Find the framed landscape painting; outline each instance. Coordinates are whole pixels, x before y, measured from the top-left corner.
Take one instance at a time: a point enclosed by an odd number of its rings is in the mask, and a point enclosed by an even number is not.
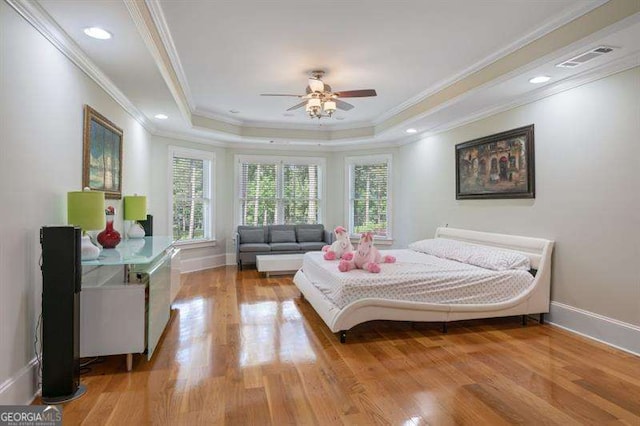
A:
[[[496,199],[535,198],[534,138],[534,124],[462,143],[455,146],[456,156],[456,199]]]
[[[111,199],[121,199],[122,171],[122,157],[123,131],[105,117],[89,106],[85,104],[84,109],[83,154],[83,188],[88,187],[93,190],[105,191],[105,197]]]

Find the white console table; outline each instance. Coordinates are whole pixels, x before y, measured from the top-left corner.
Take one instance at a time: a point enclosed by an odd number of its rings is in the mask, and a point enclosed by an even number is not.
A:
[[[147,358],[151,358],[169,319],[172,296],[180,280],[176,258],[178,250],[174,249],[172,237],[158,237],[124,240],[114,249],[104,249],[97,260],[82,261],[83,271],[82,290],[80,294],[81,303],[80,336],[80,356],[84,357],[127,354],[127,371],[132,369],[132,354],[147,351]],[[177,279],[178,283],[171,283]]]

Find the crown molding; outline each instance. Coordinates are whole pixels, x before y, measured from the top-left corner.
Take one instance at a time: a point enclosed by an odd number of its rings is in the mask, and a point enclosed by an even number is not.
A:
[[[163,41],[157,26],[154,21],[150,11],[142,0],[123,0],[124,3],[141,37],[158,68],[184,119],[189,123],[191,123],[192,108],[190,107],[189,100],[183,87],[171,62],[170,55]]]
[[[249,120],[243,121],[243,125],[249,127],[257,127],[273,129],[294,129],[315,130],[327,132],[336,131],[357,129],[360,128],[369,128],[373,127],[371,122],[365,121],[355,121],[347,123],[341,123],[333,120],[329,121],[324,121],[315,119],[311,119],[307,117],[308,123],[288,123],[270,122],[254,120]]]
[[[601,39],[633,24],[640,23],[640,13],[636,13],[589,35],[562,48],[539,58],[520,67],[505,73],[494,79],[470,89],[452,98],[442,100],[434,106],[414,115],[410,118],[391,127],[383,128],[376,127],[376,134],[396,128],[407,126],[434,113],[463,101],[480,91],[489,89],[508,80],[518,76],[523,75],[540,66],[550,62],[561,61],[561,58],[574,55],[580,50],[591,44],[595,44]],[[599,66],[570,76],[564,79],[525,94],[518,97],[525,103],[529,103],[529,97],[547,88],[556,87],[559,83],[568,84],[574,80],[578,81],[585,75],[593,72],[601,78],[616,72],[620,72],[619,64],[627,62],[629,57],[633,57],[634,53]],[[504,106],[511,101],[505,101],[497,103],[485,110],[490,111],[497,107],[501,112],[505,110]],[[470,122],[465,117],[460,118],[460,122]],[[607,72],[610,67],[614,72]],[[627,68],[633,67],[632,62]],[[513,108],[514,106],[506,107],[506,109]],[[488,115],[484,114],[480,119]],[[434,130],[430,127],[429,131]]]
[[[492,116],[510,110],[532,103],[547,97],[552,96],[607,77],[640,66],[640,53],[634,53],[573,76],[558,81],[554,84],[537,89],[521,96],[514,100],[508,100],[477,111],[454,120],[444,122],[422,133],[401,140],[399,145],[407,145],[418,141]]]
[[[453,76],[437,83],[428,89],[386,112],[369,123],[350,123],[337,126],[333,125],[325,131],[342,130],[372,126],[377,128],[384,127],[383,123],[409,108],[421,102],[451,85],[463,80],[478,71],[562,26],[604,4],[609,0],[597,0],[587,3],[579,3],[562,14],[549,19],[540,27]],[[177,80],[170,79],[171,86],[177,84],[184,95],[191,114],[200,116],[212,120],[243,127],[253,127],[279,129],[298,129],[313,130],[306,125],[291,125],[287,124],[256,121],[237,120],[222,114],[206,110],[195,106],[191,96],[186,77],[161,6],[158,0],[144,0],[159,38],[153,40],[155,50],[164,50],[166,53]],[[162,55],[153,55],[156,62],[164,62]],[[168,64],[158,63],[159,68],[168,68]],[[216,128],[220,127],[219,123],[210,123]],[[127,3],[133,2],[137,0],[123,0]],[[243,133],[239,128],[237,133]]]
[[[586,4],[580,3],[560,15],[548,20],[545,24],[452,77],[439,83],[422,93],[379,117],[372,123],[353,123],[338,125],[329,125],[324,129],[303,124],[288,124],[233,119],[223,114],[192,107],[193,100],[177,98],[180,109],[189,109],[187,119],[193,128],[218,133],[229,133],[225,137],[247,139],[257,138],[312,141],[333,141],[336,146],[340,139],[350,139],[345,143],[354,144],[365,138],[374,139],[389,131],[443,109],[488,86],[503,81],[517,72],[521,72],[532,64],[541,64],[539,52],[546,49],[548,57],[565,43],[572,45],[589,36],[588,29],[592,29],[599,33],[608,26],[615,27],[616,19],[623,20],[631,14],[633,7],[625,4],[625,0],[596,0]],[[172,92],[181,92],[186,99],[189,91],[186,78],[159,0],[123,0],[128,4],[135,5],[138,12],[131,15],[143,29],[142,33],[147,33],[146,42],[152,51],[166,54],[152,54],[159,68],[171,71],[169,78],[164,77]],[[148,19],[141,15],[145,11]]]
[[[425,132],[389,140],[376,140],[374,136],[349,140],[342,139],[334,140],[303,140],[289,141],[277,140],[273,142],[257,140],[249,140],[241,135],[237,141],[221,142],[208,138],[194,136],[187,133],[157,131],[156,135],[170,138],[190,141],[215,146],[238,149],[278,149],[282,150],[300,148],[331,152],[350,151],[356,149],[392,148],[407,145],[424,139],[492,116],[589,83],[632,68],[640,66],[640,53],[634,53],[562,80],[513,99],[506,100],[502,102],[461,117],[441,123]],[[455,99],[439,108],[429,111],[428,115],[461,101],[463,99]],[[273,139],[288,139],[275,137]]]
[[[185,97],[189,109],[193,112],[197,111],[184,69],[181,62],[172,36],[164,14],[158,0],[145,0],[146,5],[163,45]]]
[[[376,132],[381,133],[416,120],[463,98],[487,86],[496,84],[543,63],[553,57],[585,45],[590,41],[612,33],[640,19],[640,3],[630,2],[623,0],[611,0],[603,5],[546,35],[480,70],[403,111],[376,126]]]
[[[232,142],[219,141],[213,138],[205,137],[201,137],[190,134],[186,132],[178,132],[163,130],[157,130],[154,134],[154,136],[185,141],[198,143],[211,146],[223,148],[227,148],[231,147]]]
[[[117,87],[98,67],[41,6],[37,2],[22,0],[7,0],[5,1],[57,49],[98,85],[130,115],[148,131],[152,134],[156,130],[155,126]]]
[[[632,54],[520,96],[455,119],[441,123],[425,132],[392,140],[388,134],[394,129],[430,115],[461,101],[480,90],[486,89],[547,61],[554,59],[601,37],[623,28],[631,22],[640,22],[640,13],[630,14],[609,26],[600,23],[601,29],[521,66],[513,68],[497,77],[471,88],[457,96],[443,97],[430,108],[415,112],[410,117],[397,123],[386,122],[376,126],[353,127],[354,123],[347,125],[333,126],[324,130],[294,128],[272,127],[258,123],[249,126],[247,122],[233,123],[222,121],[218,115],[208,116],[192,114],[186,94],[174,69],[167,50],[164,55],[158,45],[164,48],[165,39],[155,29],[152,16],[142,0],[123,0],[127,7],[161,72],[164,66],[163,77],[169,86],[179,89],[174,95],[183,100],[177,104],[183,114],[187,113],[192,133],[188,130],[179,132],[160,130],[127,98],[38,3],[22,0],[6,0],[21,16],[96,83],[151,134],[163,137],[185,140],[224,148],[245,149],[284,149],[301,148],[322,151],[341,151],[395,147],[407,144],[493,115],[637,66],[640,62],[640,54]],[[194,135],[199,129],[210,134],[205,136]],[[160,7],[157,0],[146,0],[155,6]],[[619,5],[622,0],[611,0]],[[172,40],[170,45],[175,50]]]
[[[197,116],[203,117],[209,119],[219,121],[228,124],[239,126],[245,125],[246,123],[245,121],[228,117],[222,114],[217,113],[199,108],[196,107],[192,112],[192,115]]]
[[[542,37],[560,27],[606,3],[609,0],[598,0],[591,3],[578,3],[572,8],[559,15],[553,17],[549,19],[540,27],[516,40],[503,48],[496,51],[490,55],[475,63],[450,77],[436,83],[427,89],[397,106],[392,108],[373,120],[373,124],[377,126],[394,116],[440,91],[449,86],[463,80],[478,71],[506,56],[520,49],[526,45]]]

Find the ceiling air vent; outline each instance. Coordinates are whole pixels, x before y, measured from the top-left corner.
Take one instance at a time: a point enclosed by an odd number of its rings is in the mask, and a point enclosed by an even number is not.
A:
[[[585,52],[584,52],[568,60],[563,62],[556,65],[558,67],[570,68],[574,68],[603,55],[607,54],[613,51],[616,48],[605,46],[600,46]]]

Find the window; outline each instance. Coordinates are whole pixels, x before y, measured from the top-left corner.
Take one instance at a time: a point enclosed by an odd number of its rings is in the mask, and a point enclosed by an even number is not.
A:
[[[354,157],[347,157],[346,162],[347,189],[349,210],[348,223],[349,229],[352,234],[358,234],[370,230],[376,238],[391,239],[391,196],[390,192],[391,160],[391,155],[376,155],[378,156]]]
[[[321,158],[305,158],[250,156],[238,156],[239,196],[239,223],[243,225],[255,225],[313,223],[320,223],[322,214],[321,189],[321,178],[325,160]]]
[[[170,160],[172,196],[170,200],[170,211],[172,234],[177,241],[190,242],[213,240],[212,217],[212,181],[214,161],[214,153],[175,147],[170,147]]]

